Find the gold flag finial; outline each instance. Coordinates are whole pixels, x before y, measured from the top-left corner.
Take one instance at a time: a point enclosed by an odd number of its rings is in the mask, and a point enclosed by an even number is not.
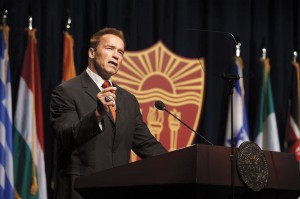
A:
[[[3,12],[2,21],[2,25],[5,26],[6,26],[6,23],[8,10],[4,9]]]
[[[297,61],[297,55],[298,57],[297,51],[294,51],[293,54],[293,62],[296,63]]]
[[[33,29],[32,22],[33,18],[32,20],[32,17],[29,17],[29,22],[28,29],[31,30]]]
[[[236,57],[240,57],[241,49],[240,50],[241,46],[241,43],[238,43],[236,46]]]
[[[267,51],[266,48],[263,48],[262,51],[262,59],[266,59],[266,55]]]

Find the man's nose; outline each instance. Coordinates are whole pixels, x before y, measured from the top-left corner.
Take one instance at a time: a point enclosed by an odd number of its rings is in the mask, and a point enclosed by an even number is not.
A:
[[[119,55],[118,51],[115,50],[113,54],[113,59],[114,57],[117,61],[119,59]]]

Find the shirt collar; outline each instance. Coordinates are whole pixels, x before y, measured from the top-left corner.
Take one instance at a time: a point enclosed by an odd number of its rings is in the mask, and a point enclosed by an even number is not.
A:
[[[103,79],[102,78],[102,77],[95,73],[88,67],[87,67],[86,71],[91,78],[96,84],[100,90],[104,89],[102,88],[102,84],[103,84],[105,80]],[[112,82],[111,79],[107,80],[109,81],[112,86]]]

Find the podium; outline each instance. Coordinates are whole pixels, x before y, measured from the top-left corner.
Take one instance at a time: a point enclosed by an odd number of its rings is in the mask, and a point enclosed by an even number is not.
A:
[[[83,197],[88,199],[101,198],[105,196],[128,198],[227,198],[231,198],[232,194],[230,150],[230,147],[197,144],[170,152],[134,162],[88,175],[77,178],[75,182],[75,188]],[[234,194],[235,198],[291,198],[295,199],[300,197],[300,172],[294,154],[279,152],[263,151],[265,157],[267,161],[268,171],[268,181],[265,187],[261,190],[256,192],[246,186],[240,177],[236,165],[234,171]]]

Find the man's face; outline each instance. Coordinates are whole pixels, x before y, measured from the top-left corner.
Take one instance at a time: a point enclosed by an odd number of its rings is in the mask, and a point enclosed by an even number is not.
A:
[[[119,69],[121,63],[123,59],[124,51],[124,43],[121,38],[111,34],[106,34],[101,37],[99,45],[94,49],[90,48],[89,53],[89,58],[92,59],[92,70],[94,69],[97,74],[99,74],[102,78],[106,80],[110,78],[112,75],[116,74]]]

